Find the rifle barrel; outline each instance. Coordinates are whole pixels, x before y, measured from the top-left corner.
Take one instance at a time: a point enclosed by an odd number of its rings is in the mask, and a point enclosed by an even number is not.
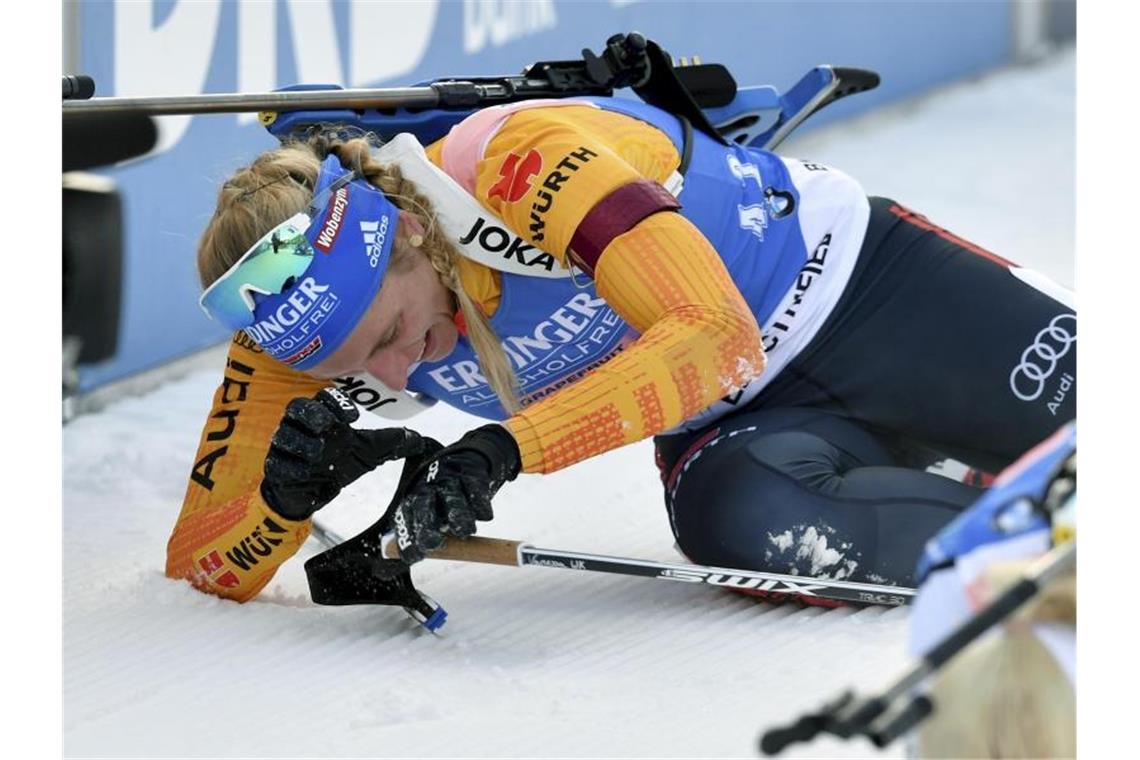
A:
[[[146,97],[113,97],[63,101],[63,113],[112,113],[133,112],[151,115],[176,115],[319,109],[348,109],[418,107],[430,108],[440,105],[440,94],[437,89],[428,86],[399,88],[307,90],[253,93],[227,93],[184,96]]]

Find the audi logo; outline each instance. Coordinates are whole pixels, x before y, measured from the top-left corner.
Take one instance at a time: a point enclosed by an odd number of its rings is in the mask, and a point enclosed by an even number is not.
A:
[[[1010,377],[1010,387],[1016,397],[1027,402],[1036,400],[1043,393],[1046,380],[1054,373],[1058,361],[1065,356],[1076,341],[1076,316],[1072,314],[1060,314],[1052,319],[1049,324],[1037,334],[1033,342],[1021,355],[1020,363],[1012,370]]]

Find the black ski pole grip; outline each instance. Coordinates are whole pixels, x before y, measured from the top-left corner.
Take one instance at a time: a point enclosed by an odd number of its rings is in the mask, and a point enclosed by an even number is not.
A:
[[[827,732],[834,733],[837,722],[837,717],[844,709],[849,707],[854,699],[854,692],[846,691],[833,701],[825,704],[818,712],[806,714],[789,726],[767,730],[762,736],[759,745],[761,751],[767,755],[775,755],[793,743],[810,741],[820,734]]]
[[[818,715],[808,715],[800,718],[790,726],[768,730],[762,736],[759,746],[762,753],[769,756],[773,756],[779,753],[792,744],[809,741],[823,731],[825,721]]]

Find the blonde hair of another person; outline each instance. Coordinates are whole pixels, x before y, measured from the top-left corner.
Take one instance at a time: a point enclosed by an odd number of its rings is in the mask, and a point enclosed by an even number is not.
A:
[[[1076,626],[1076,573],[1061,577],[1050,584],[994,634],[982,637],[945,665],[935,677],[928,694],[934,703],[934,714],[919,727],[916,742],[917,756],[924,758],[1070,758],[1076,755],[1076,690],[1059,663],[1034,632],[1033,625]],[[991,599],[1019,578],[1029,563],[1012,563],[994,566],[985,572],[987,595]]]
[[[423,242],[416,249],[394,247],[389,268],[406,268],[417,249],[426,255],[446,288],[455,294],[467,326],[467,332],[487,380],[509,414],[518,410],[517,381],[507,356],[485,313],[463,289],[458,272],[459,253],[446,238],[429,202],[396,166],[382,166],[372,158],[370,141],[363,137],[347,140],[316,136],[303,141],[294,141],[259,156],[252,164],[237,171],[220,189],[215,212],[200,239],[196,260],[203,289],[223,275],[254,243],[281,222],[306,209],[313,197],[322,159],[333,153],[345,168],[357,170],[369,182],[383,191],[397,207],[417,217],[425,231]]]

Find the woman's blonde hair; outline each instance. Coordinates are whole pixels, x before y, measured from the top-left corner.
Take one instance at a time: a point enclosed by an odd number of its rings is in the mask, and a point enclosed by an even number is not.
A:
[[[396,166],[382,166],[371,155],[372,142],[366,136],[345,140],[318,135],[307,139],[289,142],[258,157],[252,164],[236,172],[220,189],[216,210],[200,240],[197,253],[198,274],[204,289],[225,273],[260,238],[287,218],[306,209],[313,197],[322,159],[335,154],[344,167],[359,172],[366,180],[383,191],[397,207],[419,219],[425,231],[421,248],[443,283],[455,295],[485,377],[509,414],[518,410],[517,381],[508,358],[486,315],[463,289],[458,272],[459,253],[448,240],[438,224],[431,204]],[[410,264],[409,255],[395,248],[389,268],[404,269]]]
[[[1032,630],[1032,624],[1050,623],[1076,626],[1076,578],[1074,574],[1054,581],[997,633],[976,642],[941,669],[929,692],[936,712],[919,728],[916,747],[919,758],[1059,758],[1076,757],[1075,690],[1060,666]],[[1026,565],[1005,565],[987,571],[988,586],[997,589],[1018,578]]]

